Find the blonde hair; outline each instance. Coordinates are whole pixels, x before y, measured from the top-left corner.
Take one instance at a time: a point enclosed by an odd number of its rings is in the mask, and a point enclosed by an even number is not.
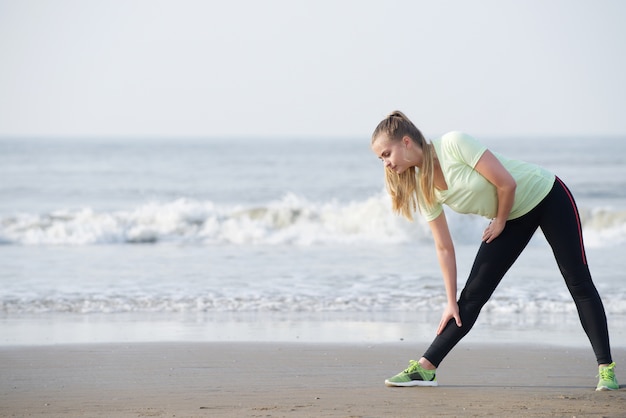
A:
[[[391,142],[401,141],[403,137],[407,136],[418,146],[422,149],[423,155],[422,167],[417,172],[414,166],[399,174],[387,167],[385,169],[385,177],[386,187],[391,197],[394,212],[399,213],[408,219],[413,221],[413,212],[422,205],[431,206],[435,203],[434,170],[434,153],[432,147],[426,140],[417,127],[401,112],[396,110],[391,113],[379,123],[372,135],[372,145],[383,135]]]

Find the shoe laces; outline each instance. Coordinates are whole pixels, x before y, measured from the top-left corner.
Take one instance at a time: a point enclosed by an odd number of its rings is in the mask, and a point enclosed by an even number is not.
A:
[[[599,368],[599,377],[603,380],[613,380],[615,376],[614,369],[615,363],[613,363],[608,366]]]
[[[418,362],[419,361],[411,360],[409,361],[409,365],[407,369],[405,369],[403,373],[408,373],[406,374],[413,372],[419,368],[421,367]]]

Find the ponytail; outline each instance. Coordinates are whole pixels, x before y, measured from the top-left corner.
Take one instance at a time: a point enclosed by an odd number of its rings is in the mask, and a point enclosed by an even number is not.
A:
[[[435,203],[434,184],[434,154],[433,149],[416,126],[400,111],[394,111],[381,121],[372,134],[372,145],[383,135],[391,142],[400,141],[404,136],[408,136],[414,143],[422,149],[423,155],[422,167],[417,171],[415,167],[411,167],[399,174],[389,168],[385,167],[385,179],[386,187],[392,201],[392,209],[409,220],[413,220],[413,213],[424,204],[427,208]]]

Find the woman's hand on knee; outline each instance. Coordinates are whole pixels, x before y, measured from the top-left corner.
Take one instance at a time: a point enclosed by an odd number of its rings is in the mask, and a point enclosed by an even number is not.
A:
[[[459,312],[458,304],[456,303],[449,303],[446,307],[444,311],[437,331],[437,335],[441,334],[447,325],[450,321],[450,320],[454,319],[457,327],[461,327],[462,324]]]

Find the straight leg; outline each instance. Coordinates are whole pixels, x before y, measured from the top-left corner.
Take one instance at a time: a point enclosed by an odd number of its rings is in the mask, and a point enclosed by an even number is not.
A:
[[[556,187],[544,202],[540,224],[542,230],[552,248],[557,263],[576,306],[582,326],[590,341],[599,365],[612,363],[606,315],[602,301],[594,284],[587,263],[579,215],[574,199],[565,185],[557,178]]]
[[[517,259],[532,237],[538,226],[538,220],[532,210],[530,213],[514,220],[508,221],[501,235],[489,244],[482,242],[476,257],[468,279],[465,286],[460,295],[458,302],[462,326],[458,327],[453,319],[448,323],[442,333],[435,338],[431,345],[423,356],[437,367],[444,358],[461,339],[470,331],[477,319],[481,309],[491,296],[505,274]]]

